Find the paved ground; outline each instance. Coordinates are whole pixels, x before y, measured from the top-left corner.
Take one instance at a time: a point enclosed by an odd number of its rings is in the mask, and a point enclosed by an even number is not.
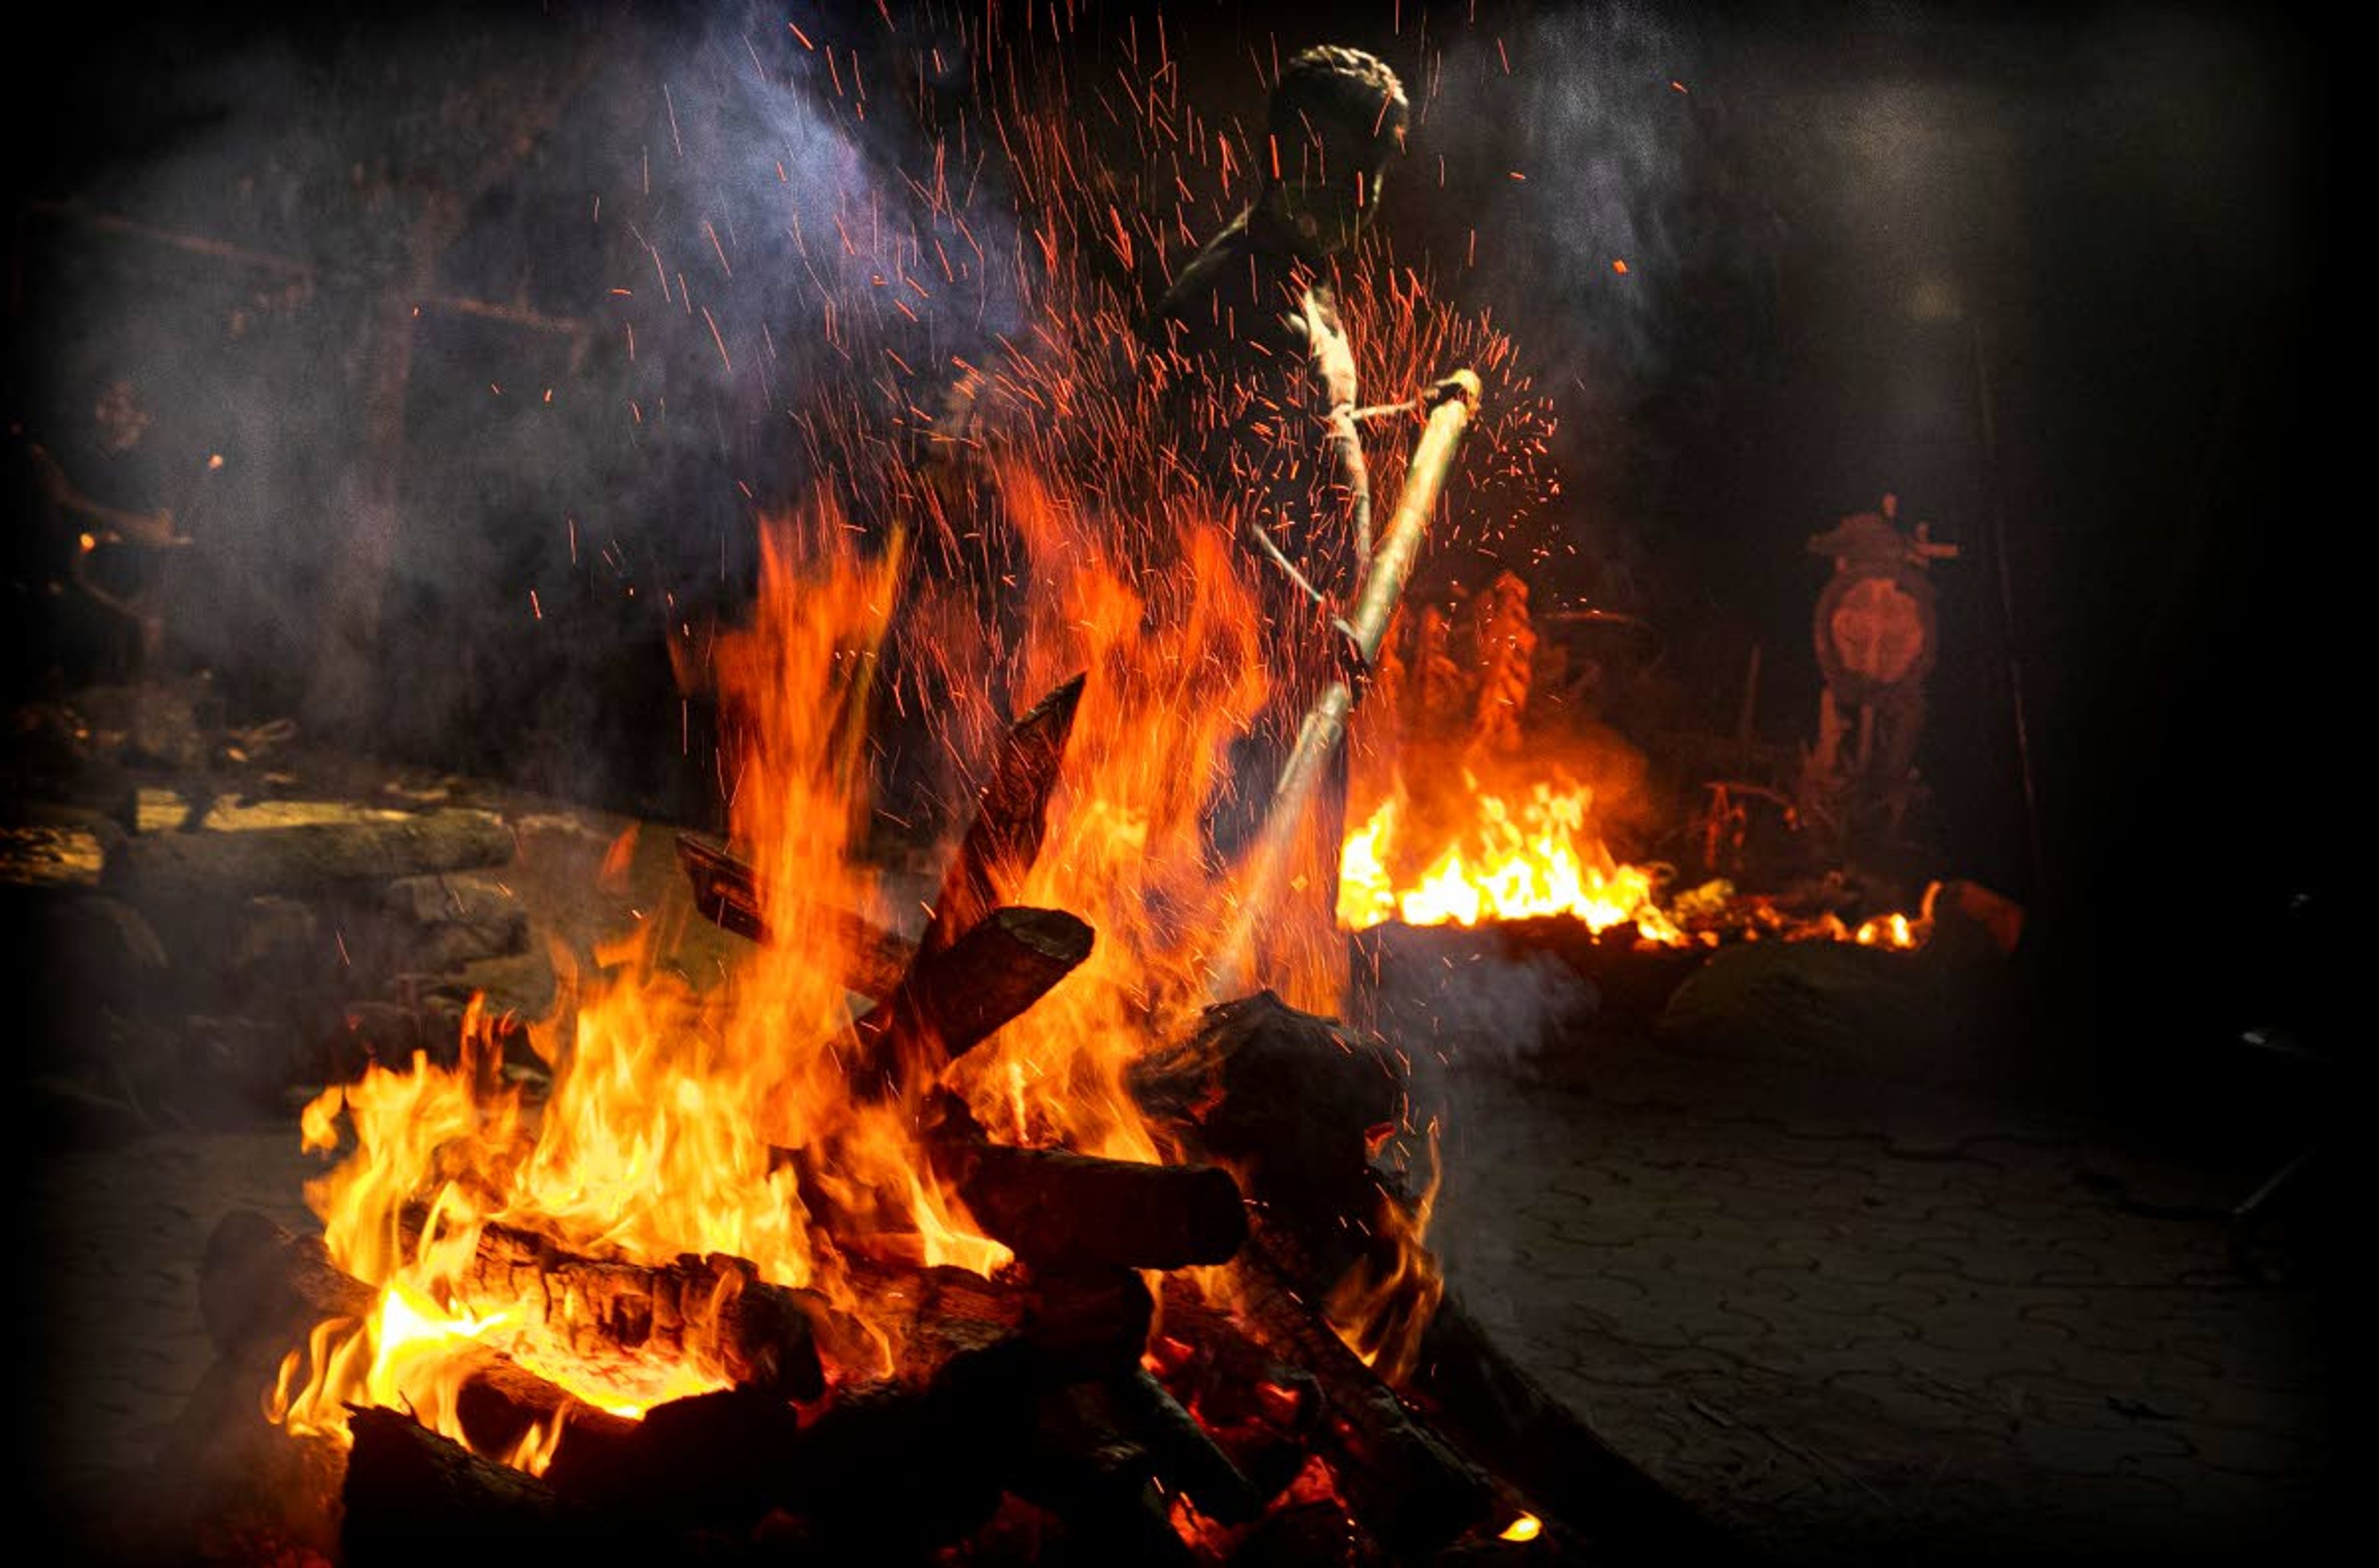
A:
[[[1919,968],[1878,971],[1866,957],[1779,952],[1705,969],[1677,997],[1664,1035],[1592,1011],[1592,995],[1540,962],[1439,965],[1390,996],[1385,1023],[1419,1043],[1421,1104],[1444,1116],[1447,1177],[1434,1234],[1454,1288],[1528,1369],[1637,1465],[1770,1557],[1791,1562],[2265,1555],[2309,1526],[2334,1447],[2321,1295],[2311,1285],[2252,1283],[2230,1269],[2216,1208],[2239,1195],[2252,1163],[2148,1157],[2082,1119],[2023,1108],[1937,1069],[1976,1033],[1938,1025],[1960,1003]],[[155,1448],[210,1362],[192,1293],[199,1246],[219,1214],[240,1204],[302,1221],[295,1116],[211,1131],[139,1134],[53,1151],[36,1161],[26,1189],[39,1302],[30,1424],[42,1493],[79,1526],[139,1512]]]
[[[2322,1294],[2312,1285],[2260,1283],[2233,1269],[2222,1209],[2252,1188],[2255,1152],[2185,1159],[2094,1120],[1881,1066],[1862,1029],[1892,1012],[1890,998],[1844,1007],[1860,986],[1808,978],[1869,975],[1871,956],[1770,952],[1691,984],[1671,1014],[1696,1023],[1655,1038],[1549,1031],[1534,1052],[1455,1048],[1434,1092],[1448,1118],[1446,1182],[1433,1235],[1455,1289],[1521,1363],[1619,1451],[1763,1552],[1784,1562],[2259,1560],[2301,1541],[2324,1504],[2337,1423]],[[1942,978],[1915,964],[1880,985],[1936,995]],[[1888,1042],[1918,1053],[1942,1046],[1938,1029]],[[1496,985],[1491,962],[1469,984]]]

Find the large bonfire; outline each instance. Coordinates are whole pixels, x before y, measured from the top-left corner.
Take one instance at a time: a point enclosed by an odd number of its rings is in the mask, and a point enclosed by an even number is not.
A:
[[[1185,368],[1135,345],[1128,277],[1175,263],[1246,195],[1256,152],[1239,130],[1205,124],[1162,69],[1129,96],[1141,137],[1186,151],[1203,194],[1174,176],[1106,188],[1076,126],[1024,107],[1055,101],[1005,60],[983,66],[995,119],[942,127],[978,147],[995,130],[1013,178],[1012,249],[987,251],[940,170],[906,223],[853,211],[826,277],[873,281],[827,305],[821,328],[847,363],[911,365],[919,311],[877,283],[1006,300],[1027,322],[975,361],[948,353],[942,416],[925,415],[912,388],[862,375],[817,389],[792,413],[823,476],[815,499],[764,521],[757,602],[748,621],[684,658],[726,719],[720,768],[736,850],[754,864],[770,939],[711,987],[694,986],[665,964],[657,921],[622,938],[530,1033],[551,1086],[533,1100],[503,1067],[494,1021],[473,1016],[454,1066],[418,1057],[326,1090],[302,1116],[305,1146],[336,1160],[308,1189],[334,1262],[379,1292],[370,1312],[325,1321],[283,1366],[267,1413],[292,1430],[344,1441],[349,1404],[401,1407],[461,1441],[454,1396],[474,1355],[494,1347],[598,1408],[627,1416],[734,1380],[720,1354],[629,1356],[571,1341],[473,1266],[490,1226],[570,1253],[655,1266],[721,1255],[860,1315],[848,1264],[869,1249],[991,1273],[1008,1260],[919,1152],[916,1095],[867,1093],[853,1072],[855,1000],[814,935],[820,909],[903,922],[864,859],[870,719],[924,702],[952,759],[980,758],[1008,717],[1078,671],[1087,676],[1045,840],[1017,902],[1079,914],[1098,935],[1081,971],[946,1075],[977,1121],[1008,1141],[1144,1161],[1165,1152],[1122,1085],[1130,1064],[1193,1025],[1235,922],[1233,878],[1207,864],[1200,833],[1229,741],[1265,698],[1262,616],[1233,536],[1236,500],[1204,491],[1163,448],[1159,409]],[[1369,386],[1416,389],[1450,363],[1471,364],[1490,383],[1478,446],[1524,478],[1545,416],[1502,335],[1434,302],[1422,276],[1371,251],[1351,259],[1343,292]],[[1346,973],[1343,937],[1311,899],[1262,923],[1258,981],[1309,1010],[1335,1012]],[[1375,482],[1393,494],[1415,418],[1376,441]],[[561,1416],[497,1456],[535,1473],[557,1442]],[[1352,1284],[1341,1304],[1349,1325],[1374,1324],[1386,1286]],[[683,1309],[690,1328],[727,1309],[734,1286],[724,1275]],[[701,313],[727,356],[732,293]],[[836,1365],[844,1379],[891,1365],[899,1348],[877,1324],[876,1367]],[[1313,842],[1304,863],[1324,870],[1340,847]],[[953,802],[976,783],[954,769]]]

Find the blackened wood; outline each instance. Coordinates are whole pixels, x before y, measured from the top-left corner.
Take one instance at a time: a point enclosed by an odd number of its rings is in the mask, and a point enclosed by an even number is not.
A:
[[[833,965],[845,989],[875,1000],[889,995],[916,960],[917,946],[852,911],[826,904],[803,902],[796,918],[803,940],[812,943],[820,961]],[[690,881],[697,911],[724,929],[765,945],[773,938],[762,911],[755,869],[723,847],[693,835],[680,835],[676,842],[679,857]]]
[[[477,1455],[397,1411],[353,1406],[349,1425],[355,1440],[342,1487],[341,1553],[348,1568],[392,1564],[405,1568],[453,1560],[458,1552],[480,1561],[541,1561],[575,1545],[581,1550],[597,1544],[583,1524],[574,1531],[552,1488],[521,1471]]]
[[[1133,1435],[1149,1453],[1153,1475],[1172,1490],[1185,1495],[1200,1513],[1225,1525],[1245,1524],[1260,1514],[1265,1502],[1247,1477],[1181,1404],[1143,1367],[1131,1371],[1109,1385],[1119,1425]]]
[[[920,948],[928,955],[945,951],[997,908],[1019,898],[1045,833],[1047,809],[1060,774],[1065,751],[1087,677],[1079,673],[1048,694],[1009,730],[994,754],[988,777],[977,799],[975,814],[946,874]]]
[[[1250,1197],[1270,1213],[1296,1217],[1301,1228],[1333,1228],[1371,1219],[1376,1200],[1369,1156],[1405,1114],[1404,1076],[1396,1061],[1378,1041],[1356,1038],[1333,1019],[1301,1012],[1268,991],[1207,1008],[1190,1039],[1149,1054],[1130,1073],[1129,1085],[1141,1107],[1205,1154],[1226,1161],[1247,1176]]]
[[[1221,1167],[1117,1161],[1059,1150],[1017,1148],[965,1136],[936,1139],[930,1146],[936,1172],[952,1184],[984,1233],[1012,1248],[1026,1262],[1093,1261],[1160,1270],[1227,1261],[1248,1236],[1246,1212],[1236,1180]]]
[[[947,1065],[1020,1015],[1089,957],[1093,938],[1091,927],[1070,913],[1026,908],[1005,908],[994,911],[945,951],[921,957],[894,991],[854,1024],[848,1069],[856,1092],[885,1095],[927,1082]]]
[[[349,883],[393,880],[406,875],[504,865],[513,859],[516,845],[509,826],[490,814],[464,810],[444,810],[394,819],[303,824],[274,827],[139,835],[128,838],[109,858],[101,879],[108,890],[136,902],[184,904],[198,902],[234,904],[257,895],[319,890]]]
[[[911,1386],[932,1381],[948,1364],[968,1354],[999,1350],[1046,1384],[1115,1373],[1132,1368],[1146,1345],[1154,1300],[1140,1274],[1128,1269],[1102,1266],[1034,1272],[1031,1276],[988,1278],[948,1265],[922,1267],[856,1255],[845,1260],[845,1279],[853,1299],[853,1316],[828,1315],[827,1355],[839,1369],[865,1369],[874,1337],[855,1330],[855,1321],[876,1325],[893,1345],[891,1364],[872,1369],[874,1374]]]
[[[1030,1437],[1035,1378],[1022,1349],[1013,1345],[967,1351],[944,1363],[923,1383],[863,1382],[842,1386],[824,1411],[806,1423],[790,1405],[750,1389],[726,1390],[670,1402],[653,1408],[626,1446],[560,1455],[548,1476],[561,1495],[634,1532],[688,1528],[748,1529],[771,1513],[799,1517],[794,1532],[812,1556],[797,1560],[897,1562],[917,1550],[960,1540],[991,1514],[1001,1494],[1003,1471]]]
[[[812,1401],[824,1393],[825,1381],[816,1340],[826,1306],[814,1294],[764,1281],[751,1263],[724,1254],[685,1255],[661,1266],[574,1254],[547,1237],[516,1227],[489,1224],[480,1229],[470,1262],[456,1284],[479,1306],[516,1306],[581,1355],[592,1357],[621,1354],[684,1357],[702,1369],[780,1398]],[[407,1231],[417,1235],[420,1215],[407,1215]]]
[[[1065,1522],[1069,1545],[1083,1561],[1150,1564],[1153,1568],[1190,1568],[1198,1561],[1170,1524],[1164,1492],[1156,1485],[1156,1465],[1150,1448],[1131,1428],[1116,1393],[1119,1379],[1078,1382],[1045,1392],[1036,1404],[1030,1441],[1018,1453],[1005,1478],[1016,1493],[1058,1515]]]
[[[1362,1526],[1399,1561],[1433,1552],[1491,1522],[1496,1529],[1524,1511],[1516,1496],[1455,1450],[1350,1351],[1315,1311],[1255,1256],[1245,1255],[1229,1269],[1235,1315],[1256,1343],[1311,1375],[1321,1397],[1322,1417],[1313,1429],[1314,1442],[1329,1463],[1339,1491]]]

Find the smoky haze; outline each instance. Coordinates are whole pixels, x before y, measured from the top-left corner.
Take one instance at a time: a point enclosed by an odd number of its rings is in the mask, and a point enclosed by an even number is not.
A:
[[[2299,575],[2276,517],[2317,518],[2334,403],[2303,394],[2334,316],[2322,214],[2352,209],[2335,175],[2326,41],[2295,21],[2102,6],[2000,20],[1947,6],[1799,6],[1721,24],[1666,7],[1410,2],[1394,6],[1175,6],[1163,67],[1143,4],[1082,9],[1073,46],[1109,80],[1139,25],[1139,79],[1169,68],[1217,128],[1258,123],[1271,63],[1322,38],[1374,48],[1403,74],[1416,106],[1412,155],[1387,187],[1383,233],[1466,308],[1491,308],[1555,404],[1561,501],[1544,511],[1539,607],[1581,597],[1657,621],[1669,656],[1643,727],[1732,728],[1751,646],[1766,651],[1756,728],[1783,746],[1809,733],[1817,685],[1806,620],[1825,571],[1801,542],[1889,488],[1966,552],[1938,575],[1945,639],[1925,762],[1967,868],[2027,897],[2043,863],[2073,862],[2064,891],[2129,887],[2190,824],[2178,793],[2143,784],[2200,723],[2194,695],[2224,692],[2226,816],[2320,856],[2298,769],[2270,760],[2324,729],[2315,681],[2327,612],[2291,610],[2246,641],[2214,632],[2235,603],[2338,591],[2346,573]],[[963,104],[994,64],[936,44],[916,6],[789,6],[107,11],[63,18],[64,42],[18,52],[8,409],[100,500],[174,513],[201,546],[177,572],[172,635],[259,718],[304,706],[354,518],[375,500],[366,406],[379,354],[372,313],[422,265],[408,250],[441,193],[465,204],[422,284],[368,709],[309,715],[380,745],[668,812],[699,812],[710,791],[661,649],[671,621],[740,599],[755,511],[802,496],[837,459],[795,416],[830,387],[888,426],[902,401],[934,408],[934,368],[1015,320],[1016,238],[996,148],[952,138],[940,166],[916,103]],[[2029,691],[2038,817],[2027,822],[2012,694]],[[1018,9],[1010,52],[1048,49],[1041,9]],[[119,381],[146,426],[95,418]]]
[[[921,396],[858,358],[887,346],[928,368],[1015,324],[996,273],[1013,238],[977,211],[963,242],[908,183],[932,152],[894,84],[903,83],[880,20],[781,6],[492,8],[151,21],[78,50],[32,115],[57,155],[21,176],[8,416],[96,500],[139,513],[167,509],[196,544],[164,583],[169,663],[212,669],[245,718],[299,714],[312,732],[611,802],[699,814],[707,764],[683,727],[664,640],[742,596],[758,510],[789,504],[821,477],[803,416],[828,396],[891,404]],[[337,646],[358,520],[392,491],[394,521],[371,579],[378,623],[352,635],[370,670],[361,705],[322,704],[319,666]],[[902,289],[921,237],[958,253],[930,292]],[[399,353],[380,320],[394,300],[410,317]],[[378,421],[391,383],[401,390],[401,437]]]

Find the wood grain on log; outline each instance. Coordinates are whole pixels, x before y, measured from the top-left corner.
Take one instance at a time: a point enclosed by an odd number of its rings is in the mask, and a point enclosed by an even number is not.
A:
[[[949,1266],[913,1268],[855,1256],[847,1260],[847,1275],[860,1320],[878,1326],[893,1343],[898,1359],[890,1376],[905,1384],[929,1381],[960,1355],[1006,1346],[1045,1382],[1129,1370],[1144,1349],[1154,1309],[1153,1297],[1137,1272],[1105,1266],[1036,1272],[1028,1280],[991,1279]]]
[[[320,1236],[294,1234],[254,1211],[235,1210],[219,1222],[204,1251],[199,1278],[201,1316],[213,1345],[227,1357],[247,1357],[261,1348],[303,1346],[316,1324],[337,1318],[361,1322],[376,1307],[380,1290],[336,1267]],[[492,1349],[481,1345],[459,1353],[455,1412],[473,1445],[485,1452],[511,1452],[534,1425],[548,1427],[557,1415],[567,1413],[563,1446],[600,1446],[620,1441],[634,1423],[588,1405]]]
[[[813,1401],[825,1392],[816,1331],[827,1309],[815,1294],[764,1281],[749,1262],[721,1254],[685,1256],[661,1266],[577,1255],[534,1233],[503,1224],[487,1224],[480,1229],[472,1258],[457,1283],[467,1297],[481,1307],[515,1306],[580,1355],[595,1359],[621,1354],[681,1357],[713,1374],[785,1399]],[[408,1230],[417,1235],[420,1215],[408,1215]]]

